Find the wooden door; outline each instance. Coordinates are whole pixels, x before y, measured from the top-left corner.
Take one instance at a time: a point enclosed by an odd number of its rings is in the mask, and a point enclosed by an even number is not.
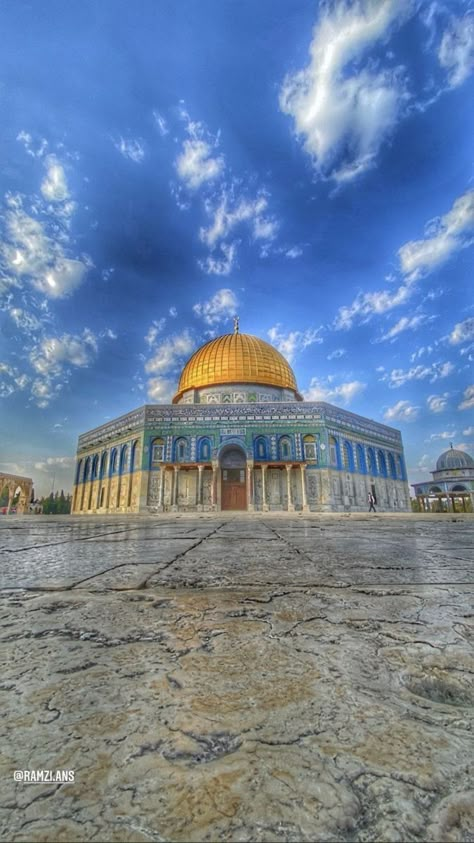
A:
[[[224,469],[222,471],[221,498],[221,510],[247,510],[245,474],[245,469]]]

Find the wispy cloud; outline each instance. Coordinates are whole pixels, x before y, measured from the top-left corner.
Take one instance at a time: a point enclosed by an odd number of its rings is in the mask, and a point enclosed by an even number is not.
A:
[[[408,330],[414,331],[425,325],[428,321],[432,321],[436,317],[423,314],[419,314],[412,317],[401,317],[397,323],[383,335],[375,340],[376,342],[393,341],[397,339],[399,335]]]
[[[174,162],[179,177],[189,190],[195,191],[205,183],[213,181],[223,173],[225,166],[225,160],[223,154],[217,154],[217,149],[219,145],[219,136],[213,137],[203,123],[191,120],[184,106],[181,110],[181,117],[186,123],[187,139],[183,142],[181,151]]]
[[[459,87],[468,77],[474,68],[474,14],[467,14],[462,18],[453,18],[449,26],[443,35],[439,49],[438,56],[440,63],[448,72],[448,82],[451,88]]]
[[[236,265],[236,253],[238,241],[221,244],[219,250],[198,261],[198,264],[202,270],[208,274],[222,275],[225,276],[229,275]]]
[[[427,399],[427,404],[429,411],[435,413],[439,413],[444,412],[447,406],[448,400],[450,396],[450,393],[446,392],[441,395],[430,395]]]
[[[207,324],[213,326],[229,320],[237,314],[239,303],[236,294],[230,289],[222,288],[215,293],[209,300],[197,303],[193,307],[193,312]]]
[[[411,402],[404,400],[406,401],[400,401],[391,407],[387,408],[384,414],[384,419],[388,421],[394,421],[413,422],[418,419],[420,408],[409,403]]]
[[[406,383],[413,380],[421,380],[428,379],[430,383],[446,377],[454,371],[454,365],[450,362],[434,363],[429,366],[423,366],[421,365],[413,367],[405,371],[401,369],[393,369],[389,375],[387,374],[382,377],[382,380],[388,380],[390,388],[398,388],[402,386]]]
[[[314,344],[319,344],[324,341],[320,335],[322,328],[309,328],[303,331],[299,330],[290,331],[286,333],[282,331],[282,327],[279,323],[268,330],[268,335],[272,344],[283,354],[290,363],[294,360],[296,354],[304,350]]]
[[[442,217],[430,221],[426,228],[426,237],[421,240],[408,242],[399,249],[400,270],[404,281],[393,291],[388,289],[371,292],[359,292],[351,305],[340,307],[333,325],[335,330],[350,329],[355,322],[366,323],[374,316],[383,314],[407,302],[414,293],[416,281],[433,270],[456,252],[468,246],[473,242],[474,228],[474,189],[456,199],[450,211]],[[410,320],[404,322],[402,318],[398,324],[398,331],[406,329]]]
[[[156,109],[153,113],[154,120],[159,132],[162,137],[166,136],[169,132],[168,125],[166,120]]]
[[[41,191],[45,199],[55,202],[62,202],[69,198],[69,191],[64,167],[54,155],[49,155],[45,161],[47,173],[41,185]]]
[[[185,330],[166,338],[154,346],[153,355],[145,362],[145,370],[147,374],[152,375],[147,384],[148,396],[151,400],[167,404],[176,390],[176,386],[178,370],[195,349],[195,343],[189,331]]]
[[[444,440],[452,441],[457,434],[455,430],[453,431],[444,431],[437,433],[431,434],[428,441],[440,441],[438,440],[446,441]]]
[[[400,116],[407,94],[402,67],[381,69],[373,56],[367,56],[371,48],[384,41],[393,29],[401,24],[414,7],[408,0],[358,0],[349,4],[341,0],[337,0],[332,5],[323,7],[311,43],[309,64],[302,70],[287,76],[280,92],[280,109],[293,118],[296,133],[303,138],[305,148],[312,158],[318,172],[339,182],[350,181],[373,165],[384,138],[391,133]]]
[[[326,359],[329,361],[336,360],[334,359],[339,359],[346,354],[346,350],[342,348],[339,348],[328,354]]]
[[[458,405],[458,409],[463,410],[470,409],[474,408],[474,384],[469,386],[464,390],[462,402]]]
[[[141,139],[120,137],[119,139],[114,141],[115,148],[126,158],[136,163],[140,163],[144,160],[145,154],[145,148],[144,143]]]
[[[450,211],[442,217],[430,221],[427,225],[425,238],[420,240],[408,242],[400,248],[399,253],[401,269],[408,281],[415,281],[423,275],[433,270],[439,265],[444,262],[454,253],[471,244],[474,231],[474,190],[469,190],[455,201]]]
[[[66,257],[66,250],[70,239],[66,228],[62,227],[57,218],[50,218],[45,214],[41,221],[25,212],[22,197],[10,194],[7,198],[7,210],[5,216],[5,235],[0,247],[0,257],[6,277],[14,285],[21,281],[27,281],[35,288],[50,298],[62,298],[69,295],[83,282],[88,266],[88,260]]]
[[[462,322],[455,324],[454,328],[449,336],[449,343],[453,345],[459,345],[474,340],[474,317],[470,317]]]
[[[322,401],[342,403],[346,406],[350,404],[353,400],[365,390],[367,384],[356,380],[342,383],[338,385],[333,384],[333,378],[327,378],[325,382],[317,378],[313,378],[308,389],[303,394],[305,400],[310,401]]]

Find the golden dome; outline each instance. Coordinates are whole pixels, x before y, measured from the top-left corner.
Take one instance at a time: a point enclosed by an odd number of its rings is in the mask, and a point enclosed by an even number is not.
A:
[[[184,367],[180,379],[177,393],[173,399],[173,403],[177,403],[186,390],[226,384],[241,384],[245,383],[272,386],[285,389],[293,390],[300,399],[294,374],[286,359],[273,347],[256,336],[235,332],[214,339],[204,345],[195,352]]]

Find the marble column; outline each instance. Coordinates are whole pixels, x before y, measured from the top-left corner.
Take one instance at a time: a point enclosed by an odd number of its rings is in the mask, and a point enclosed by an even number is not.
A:
[[[198,465],[197,491],[197,510],[202,512],[203,508],[203,477],[204,465]]]
[[[287,479],[287,494],[288,500],[287,507],[287,511],[291,512],[295,512],[294,504],[292,500],[291,485],[291,475],[292,465],[286,465]]]
[[[247,497],[247,511],[254,511],[253,486],[252,480],[253,478],[253,463],[247,463],[247,472],[246,477],[247,483],[246,487]]]
[[[302,493],[302,497],[303,511],[308,513],[309,509],[307,500],[306,479],[306,464],[302,463],[300,466],[301,471]]]
[[[174,471],[173,475],[172,498],[172,502],[171,511],[178,511],[178,476],[179,468],[178,464],[173,466]]]
[[[158,507],[162,512],[163,508],[164,499],[163,501],[164,495],[165,468],[161,465],[160,474],[159,492],[158,501]]]
[[[262,511],[268,511],[269,509],[267,501],[266,490],[266,474],[268,466],[267,464],[261,464],[262,478]]]
[[[10,514],[10,512],[14,495],[14,489],[13,491],[10,487],[9,491],[9,495],[7,509],[6,515]]]
[[[212,472],[211,495],[211,507],[214,511],[217,507],[217,475],[218,467],[217,463],[212,463]]]

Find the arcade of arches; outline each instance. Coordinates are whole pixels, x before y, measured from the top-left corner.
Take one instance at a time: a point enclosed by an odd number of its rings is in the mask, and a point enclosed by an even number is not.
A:
[[[32,479],[21,476],[8,474],[0,472],[0,494],[4,494],[6,489],[8,492],[8,503],[6,509],[6,514],[10,513],[12,507],[12,503],[15,497],[19,495],[18,501],[16,505],[16,512],[20,514],[25,513],[28,509],[33,487],[33,483]]]

